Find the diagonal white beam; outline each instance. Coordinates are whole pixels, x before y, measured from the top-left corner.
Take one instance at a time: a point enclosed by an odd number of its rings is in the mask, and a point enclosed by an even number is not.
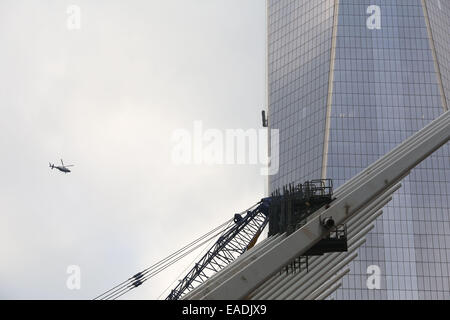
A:
[[[342,283],[340,281],[339,283],[330,288],[320,295],[319,297],[315,298],[315,300],[325,300],[327,298],[338,289],[342,286]],[[329,299],[332,300],[334,299]]]
[[[337,225],[349,219],[377,199],[379,195],[396,184],[412,169],[448,141],[450,136],[450,113],[446,112],[433,122],[377,161],[377,166],[371,166],[347,183],[351,186],[342,185],[346,193],[339,197],[325,210],[320,215],[316,216],[304,226],[276,245],[252,262],[234,274],[219,286],[211,291],[207,283],[200,292],[204,299],[242,299],[291,260],[305,252],[330,232],[321,225],[324,217],[332,217]]]

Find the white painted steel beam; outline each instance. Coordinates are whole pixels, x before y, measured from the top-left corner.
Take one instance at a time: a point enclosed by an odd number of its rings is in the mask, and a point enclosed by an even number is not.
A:
[[[361,245],[363,244],[363,241],[356,246],[354,248],[352,243],[349,247],[349,252],[344,254],[334,253],[322,256],[318,258],[311,264],[309,273],[305,270],[296,274],[287,275],[280,275],[278,278],[279,282],[273,282],[271,287],[267,288],[268,290],[259,293],[250,299],[259,300],[266,300],[279,299],[279,297],[292,288],[297,288],[303,284],[307,280],[306,276],[313,276],[317,273],[312,271],[319,271],[332,262],[336,263],[343,260],[350,253],[357,249]],[[369,232],[370,228],[366,231]],[[361,235],[364,236],[365,234]]]
[[[208,299],[244,299],[256,288],[262,284],[281,268],[296,257],[300,256],[330,232],[321,225],[324,217],[332,217],[337,224],[343,223],[362,211],[388,189],[392,187],[408,174],[408,172],[448,141],[450,136],[450,113],[447,112],[394,149],[349,181],[336,191],[336,200],[330,204],[329,209],[322,209],[309,220],[307,224],[266,251],[259,255],[255,256],[255,260],[248,263],[244,263],[240,269],[229,273],[227,278],[222,278],[223,282],[216,287],[207,282],[199,288],[197,298]]]
[[[329,272],[336,273],[353,260],[358,255],[355,252],[353,255],[345,257],[345,259],[340,259],[334,263],[330,263],[323,269],[316,273],[311,273],[313,276],[306,280],[298,287],[292,286],[290,290],[284,292],[276,299],[295,299],[296,296],[300,295],[305,296],[310,293],[313,293],[310,290],[310,286],[316,282],[324,279],[328,279],[330,277],[326,274]],[[352,252],[356,250],[359,246],[355,246],[352,250]],[[365,242],[363,239],[361,244]]]
[[[278,295],[282,294],[294,286],[299,286],[306,280],[302,277],[310,276],[327,265],[332,262],[336,263],[340,259],[344,259],[352,250],[353,243],[360,239],[372,230],[375,226],[366,227],[382,214],[382,211],[377,213],[376,212],[392,199],[391,194],[401,186],[397,184],[397,186],[388,190],[379,201],[365,209],[360,215],[360,219],[353,220],[348,222],[348,239],[349,251],[342,253],[335,253],[311,258],[311,262],[309,265],[309,272],[303,271],[295,275],[285,275],[280,274],[276,276],[264,283],[265,289],[260,291],[256,290],[248,297],[251,299],[277,299]]]
[[[369,206],[363,211],[360,214],[357,220],[363,219],[366,223],[361,223],[359,230],[361,230],[369,223],[367,218],[371,216],[375,211],[380,209],[388,202],[392,199],[391,194],[402,186],[398,185],[388,190],[375,202]],[[263,298],[261,292],[265,294],[268,290],[272,291],[273,287],[279,287],[289,280],[289,276],[284,274],[282,275],[276,275],[269,279],[247,298],[255,299],[259,299]],[[230,271],[239,267],[239,260],[245,257],[246,259],[247,252],[241,256],[231,265],[229,269],[220,272],[220,279],[226,278],[224,271]],[[268,246],[273,245],[274,241],[266,239],[259,245],[253,248],[258,251],[266,250]],[[357,221],[354,219],[347,222],[348,230],[348,239],[351,240],[352,234],[357,234],[352,231],[352,224]],[[184,299],[198,299],[199,297],[196,290],[188,294]],[[208,280],[210,287],[218,286],[220,284],[215,277]],[[317,257],[311,257],[309,264],[309,269],[312,270],[316,267],[314,262]],[[325,258],[323,256],[318,258]],[[281,241],[281,237],[280,239],[277,241]]]
[[[342,286],[342,283],[339,282],[339,283],[335,285],[326,291],[314,300],[325,300],[327,298],[338,289]],[[334,299],[329,299],[332,300]]]
[[[305,298],[305,300],[314,300],[316,299],[325,292],[329,290],[329,288],[336,284],[339,281],[347,274],[350,272],[350,268],[345,269],[345,270],[331,278],[332,279],[328,281],[315,291]]]
[[[355,221],[348,222],[347,230],[348,244],[350,248],[356,240],[361,238],[360,233],[364,236],[371,231],[374,227],[373,225],[366,227],[382,214],[382,210],[374,215],[375,211],[379,209],[392,199],[391,197],[384,200],[360,217],[362,218]],[[274,292],[278,290],[278,292],[283,292],[287,283],[295,276],[293,275],[278,274],[267,281],[253,292],[250,296],[251,299],[269,299],[269,297],[274,298]],[[328,261],[323,262],[330,256],[326,255],[318,257],[310,257],[309,265],[308,266],[309,272],[316,272],[321,269],[323,265],[329,263]],[[343,253],[334,253],[335,256],[340,255],[344,257],[349,253],[345,252]],[[304,276],[307,272],[306,270],[299,272],[300,276]],[[301,284],[303,279],[299,278],[298,282],[293,282]],[[398,186],[391,191],[397,190]],[[356,225],[353,224],[357,222],[361,222]]]

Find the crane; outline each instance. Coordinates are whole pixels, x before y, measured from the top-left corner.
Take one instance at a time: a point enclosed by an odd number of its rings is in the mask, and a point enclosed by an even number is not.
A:
[[[292,233],[304,224],[306,219],[317,209],[334,200],[332,196],[333,192],[332,180],[328,179],[306,181],[302,184],[285,186],[281,192],[277,190],[269,197],[264,198],[244,212],[234,214],[233,218],[191,243],[152,266],[138,273],[116,286],[100,295],[94,299],[115,299],[140,286],[146,281],[200,247],[212,240],[217,239],[209,249],[194,265],[186,275],[167,296],[165,300],[178,300],[206,281],[212,276],[226,267],[244,253],[250,250],[256,243],[265,227],[269,224],[268,235],[283,233]],[[321,255],[326,252],[338,252],[347,250],[346,235],[344,229],[343,232],[334,232],[338,236],[325,238],[303,256],[307,257],[313,255]],[[294,263],[289,268],[298,268]]]
[[[166,300],[177,300],[200,284],[204,282],[212,275],[220,271],[242,254],[252,248],[256,243],[264,228],[269,222],[269,236],[277,233],[292,232],[300,227],[305,219],[316,210],[333,200],[332,195],[332,179],[326,179],[308,181],[302,184],[285,186],[282,192],[278,191],[274,192],[271,197],[264,198],[243,215],[235,213],[234,224],[222,234],[213,246],[203,256],[169,294]],[[304,255],[320,255],[326,252],[346,251],[347,247],[345,233],[340,232],[338,237],[326,239],[319,243],[311,250]]]

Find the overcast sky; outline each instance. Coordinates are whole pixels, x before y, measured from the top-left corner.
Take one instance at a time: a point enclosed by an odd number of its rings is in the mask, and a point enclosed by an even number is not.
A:
[[[265,104],[265,2],[261,0],[102,0],[49,1],[0,0],[0,299],[90,299],[156,262],[255,203],[264,196],[266,178],[260,175],[260,165],[205,165],[177,166],[171,162],[172,133],[181,127],[192,131],[194,120],[201,120],[206,128],[227,129],[260,129],[260,111]],[[194,256],[143,285],[124,298],[155,299],[173,282]],[[73,3],[81,8],[81,30],[68,30],[66,8]],[[81,290],[69,290],[66,286],[68,265],[78,265],[81,269]],[[72,173],[66,175],[49,167],[48,162],[57,164],[60,158],[75,166]]]

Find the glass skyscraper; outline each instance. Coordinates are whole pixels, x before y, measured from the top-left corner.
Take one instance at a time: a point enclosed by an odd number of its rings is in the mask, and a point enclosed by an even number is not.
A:
[[[280,130],[279,157],[280,169],[277,175],[269,177],[269,192],[285,185],[318,178],[331,178],[338,187],[447,110],[450,102],[450,0],[267,0],[268,20],[268,84],[269,128]],[[358,258],[350,265],[352,271],[343,280],[343,286],[333,295],[337,299],[450,299],[450,147],[446,144],[414,170],[403,182],[403,187],[398,190],[359,252]],[[369,266],[379,266],[381,283],[379,289],[368,289],[367,284]]]

